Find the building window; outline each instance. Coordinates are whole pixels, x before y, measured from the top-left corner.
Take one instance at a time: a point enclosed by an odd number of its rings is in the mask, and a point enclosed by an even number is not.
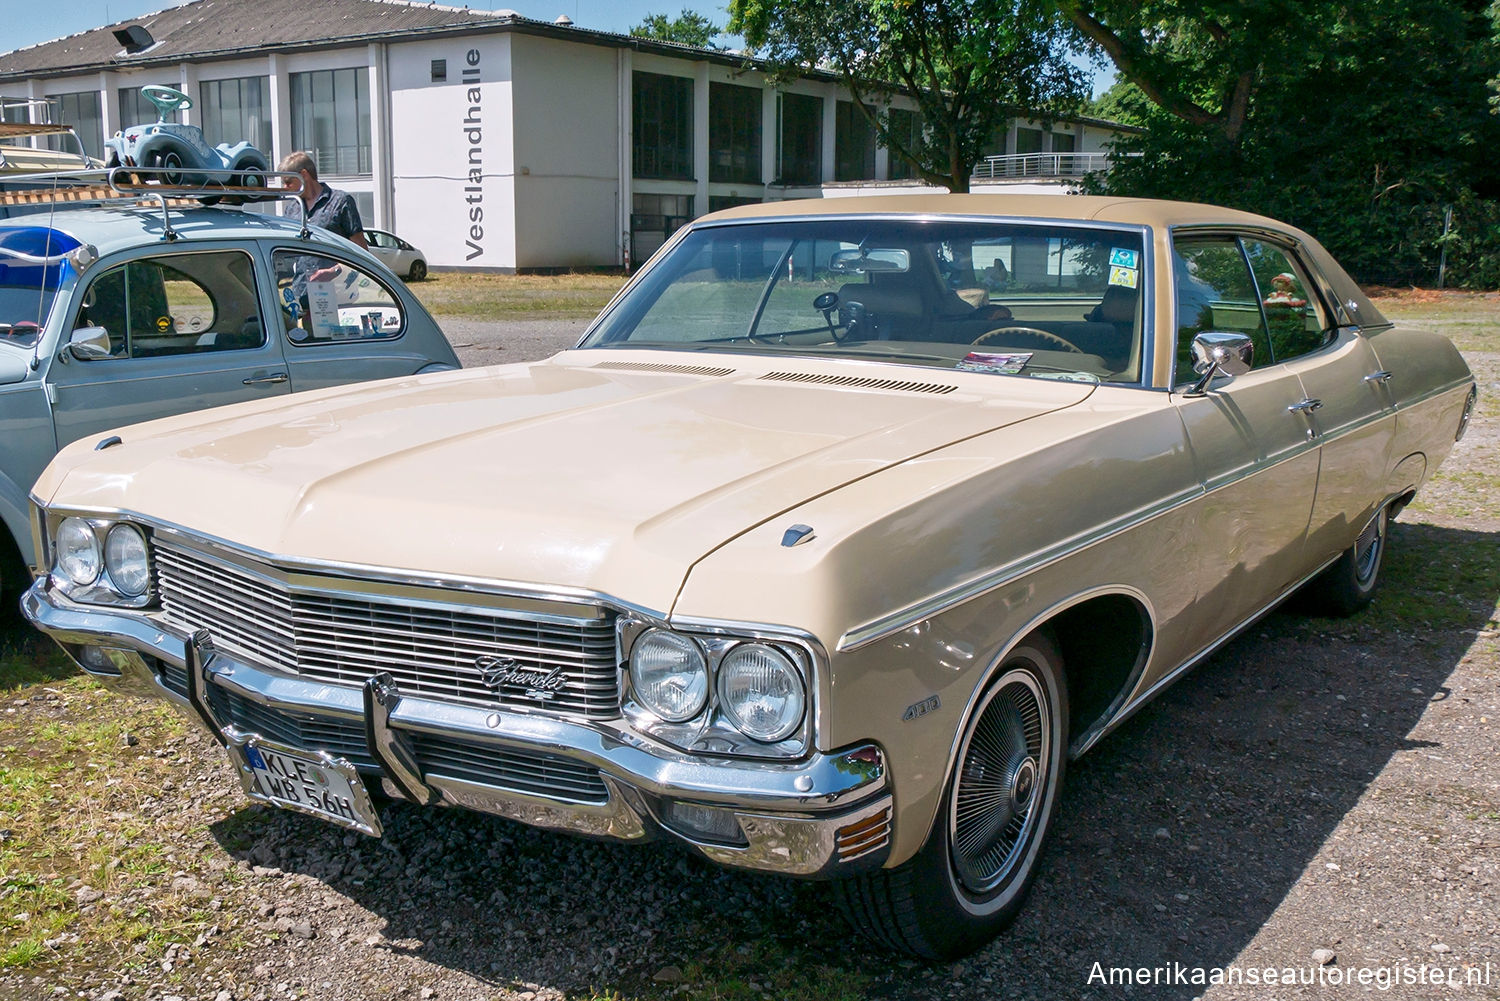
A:
[[[118,90],[119,125],[122,130],[134,126],[155,123],[161,117],[157,107],[143,96],[140,87],[123,87]],[[182,117],[180,109],[165,117],[165,121],[181,123]]]
[[[246,77],[207,81],[201,84],[200,116],[205,138],[212,144],[248,141],[270,157],[272,146],[272,127],[268,77]]]
[[[778,183],[785,185],[814,185],[822,182],[822,99],[814,96],[791,94],[782,94],[778,102],[778,147],[777,151]]]
[[[631,233],[631,259],[636,264],[644,262],[674,233],[691,220],[693,196],[687,195],[634,193],[632,200]]]
[[[47,96],[52,122],[70,125],[74,128],[87,154],[95,159],[103,159],[103,126],[99,93],[95,90]]]
[[[291,140],[293,149],[311,151],[320,175],[350,176],[371,174],[370,121],[370,103],[367,66],[349,69],[316,71],[290,74]]]
[[[693,180],[692,103],[693,81],[688,78],[638,72],[633,74],[633,175],[638,178]]]
[[[761,140],[762,94],[758,89],[713,82],[710,87],[709,155],[709,180],[715,182],[757,184],[761,182]]]
[[[447,78],[446,65],[446,59],[432,59],[430,66],[431,82],[445,82]]]
[[[853,102],[839,101],[836,106],[835,165],[835,181],[871,180],[875,178],[875,132],[863,113]]]
[[[1070,133],[1052,133],[1052,151],[1060,153],[1071,153],[1075,151],[1076,145],[1076,138],[1074,134]]]
[[[1042,152],[1043,140],[1043,132],[1039,129],[1017,127],[1016,154],[1030,154]]]
[[[762,204],[762,199],[755,197],[717,196],[710,196],[708,200],[708,207],[710,212],[716,212],[721,210],[745,205]]]
[[[894,108],[889,111],[889,130],[906,148],[909,152],[918,153],[921,147],[922,132],[920,115],[916,111]],[[893,149],[890,153],[889,168],[889,178],[894,179],[909,179],[917,176],[916,169],[913,165]]]

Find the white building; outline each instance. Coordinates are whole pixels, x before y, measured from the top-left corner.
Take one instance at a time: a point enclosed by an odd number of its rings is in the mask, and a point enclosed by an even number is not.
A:
[[[423,249],[434,267],[516,270],[619,265],[648,256],[677,226],[710,210],[744,202],[866,193],[918,186],[901,162],[874,143],[870,128],[833,76],[809,75],[777,91],[743,56],[522,19],[519,15],[386,0],[201,0],[175,8],[0,55],[0,100],[46,100],[57,119],[74,125],[92,155],[100,156],[104,136],[157,117],[139,87],[159,83],[184,91],[195,101],[182,120],[202,127],[210,143],[250,139],[275,162],[293,150],[312,150],[324,181],[354,194],[368,226],[393,230]],[[1041,184],[1060,192],[1064,180],[1103,165],[1105,143],[1123,127],[1094,119],[1038,124],[1018,119],[996,143],[997,155],[976,170],[976,184]]]

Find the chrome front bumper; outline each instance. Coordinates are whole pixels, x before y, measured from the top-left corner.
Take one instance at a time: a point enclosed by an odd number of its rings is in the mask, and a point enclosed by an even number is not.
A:
[[[259,735],[253,725],[222,719],[225,698],[246,709],[252,721],[303,720],[359,737],[360,770],[391,796],[427,805],[463,807],[546,828],[626,842],[668,837],[723,865],[808,877],[832,877],[881,866],[890,855],[892,806],[883,754],[877,745],[865,744],[792,762],[705,757],[672,749],[625,728],[622,722],[598,723],[448,703],[402,694],[388,675],[374,675],[362,688],[308,681],[262,668],[214,648],[206,632],[187,637],[137,611],[76,604],[48,589],[45,575],[22,597],[22,610],[29,620],[59,643],[85,671],[112,689],[168,699],[190,712],[223,744]],[[432,740],[482,764],[486,754],[559,762],[598,780],[598,795],[551,792],[532,780],[525,791],[457,768],[425,767],[415,748]],[[310,739],[306,751],[327,750]],[[695,828],[693,818],[713,818]]]

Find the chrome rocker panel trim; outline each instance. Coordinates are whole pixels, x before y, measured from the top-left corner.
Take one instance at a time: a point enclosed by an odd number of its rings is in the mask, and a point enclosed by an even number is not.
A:
[[[810,878],[841,876],[883,865],[889,856],[890,832],[875,846],[839,854],[848,830],[889,816],[893,804],[883,752],[871,743],[784,764],[762,759],[707,758],[666,747],[614,723],[591,723],[447,703],[401,694],[388,676],[376,675],[359,688],[303,680],[252,666],[213,646],[205,630],[190,638],[161,626],[140,611],[80,605],[50,591],[45,574],[21,598],[24,615],[73,655],[77,646],[103,646],[118,675],[78,665],[107,688],[170,700],[195,718],[222,744],[261,739],[216,720],[206,692],[214,685],[276,711],[311,713],[357,723],[365,729],[371,755],[382,764],[384,792],[397,798],[494,814],[536,826],[612,840],[637,841],[667,837],[720,864]],[[542,752],[572,759],[597,768],[609,797],[601,803],[554,799],[438,775],[420,775],[403,733],[434,734],[474,745]],[[729,845],[698,838],[664,822],[659,813],[667,800],[732,811],[746,843]],[[165,686],[146,656],[189,672],[188,698]]]

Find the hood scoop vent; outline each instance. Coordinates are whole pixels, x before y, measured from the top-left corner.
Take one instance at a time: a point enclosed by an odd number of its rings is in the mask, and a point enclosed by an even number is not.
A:
[[[733,373],[736,369],[721,367],[685,365],[661,363],[627,362],[604,362],[590,367],[597,369],[624,371],[637,371],[672,374],[695,375],[710,377],[722,377]]]
[[[956,385],[924,382],[822,374],[780,371],[768,373],[759,377],[759,381],[768,381],[788,383],[804,383],[849,388],[863,388],[897,392],[909,392],[942,395],[950,393],[957,389]]]

